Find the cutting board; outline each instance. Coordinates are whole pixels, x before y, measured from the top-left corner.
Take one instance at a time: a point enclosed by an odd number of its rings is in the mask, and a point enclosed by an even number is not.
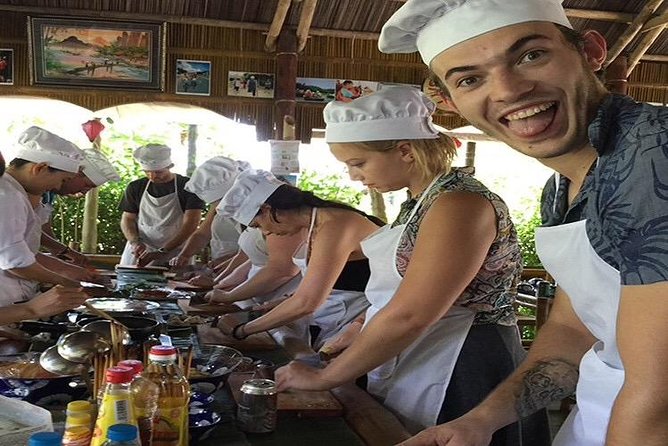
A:
[[[180,299],[178,302],[179,305],[186,314],[193,315],[223,315],[233,313],[237,313],[246,311],[235,305],[213,304],[208,304],[192,306],[189,303],[189,299]]]
[[[168,287],[175,290],[188,291],[210,291],[213,287],[204,287],[191,284],[187,282],[172,280],[168,280]]]
[[[306,417],[335,417],[343,415],[343,407],[335,397],[328,391],[313,391],[289,390],[278,394],[277,399],[277,408],[278,412],[287,412]],[[241,395],[240,388],[244,381],[253,378],[253,372],[232,372],[228,379],[228,384],[237,403],[239,402]]]
[[[259,333],[251,335],[242,340],[238,340],[226,335],[218,328],[207,325],[197,325],[198,338],[201,344],[216,344],[223,345],[234,348],[243,353],[258,351],[262,351],[273,350],[277,348],[275,340],[266,332]]]

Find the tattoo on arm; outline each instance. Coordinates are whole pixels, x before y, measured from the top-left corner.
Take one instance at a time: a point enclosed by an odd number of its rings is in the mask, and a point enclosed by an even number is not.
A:
[[[525,417],[545,407],[553,401],[558,401],[574,393],[579,375],[578,366],[562,359],[554,358],[545,361],[541,361],[525,373],[516,401],[516,410],[519,417]]]

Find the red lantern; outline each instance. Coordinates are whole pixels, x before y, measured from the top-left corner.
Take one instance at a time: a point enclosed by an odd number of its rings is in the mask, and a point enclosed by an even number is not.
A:
[[[99,118],[95,118],[86,122],[82,124],[82,128],[88,138],[90,142],[93,142],[106,127],[101,123]]]

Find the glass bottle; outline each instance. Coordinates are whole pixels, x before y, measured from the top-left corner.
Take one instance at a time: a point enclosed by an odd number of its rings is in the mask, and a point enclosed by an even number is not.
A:
[[[144,369],[143,362],[136,360],[125,360],[118,363],[118,366],[127,367],[132,369],[134,375],[131,384],[131,390],[133,401],[134,414],[139,431],[140,440],[142,445],[146,446],[150,445],[152,440],[153,424],[157,409],[159,394],[159,388],[157,384],[146,378],[141,375]]]
[[[153,428],[153,442],[165,446],[188,446],[188,405],[190,393],[189,384],[177,364],[177,350],[173,346],[152,346],[149,355],[149,364],[143,373],[143,376],[158,385],[159,389],[158,407]]]
[[[109,367],[106,373],[106,385],[95,425],[91,446],[101,446],[106,438],[107,432],[110,426],[117,424],[136,424],[135,418],[133,410],[132,397],[130,386],[133,376],[132,370],[126,367]]]
[[[138,439],[138,430],[136,426],[128,424],[117,424],[109,427],[107,434],[107,439],[103,446],[140,446]]]

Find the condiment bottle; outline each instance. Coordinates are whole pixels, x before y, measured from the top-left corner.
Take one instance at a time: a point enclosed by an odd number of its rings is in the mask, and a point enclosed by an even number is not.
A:
[[[61,434],[54,432],[38,432],[30,436],[28,440],[28,446],[60,446],[62,437]]]
[[[138,439],[138,431],[136,426],[127,424],[115,424],[117,425],[110,426],[107,433],[107,439],[103,446],[140,446]]]
[[[153,428],[153,444],[176,446],[188,446],[188,406],[190,389],[188,382],[177,365],[177,351],[174,347],[161,345],[152,347],[149,353],[149,364],[143,373],[143,376],[158,385],[159,389],[158,407]]]
[[[65,429],[63,434],[62,443],[63,446],[89,446],[91,442],[92,436],[91,417],[90,412],[70,412],[68,407],[68,413],[66,418]]]
[[[93,433],[93,438],[91,442],[91,446],[101,446],[106,438],[109,427],[116,424],[136,424],[133,408],[131,391],[130,386],[133,376],[132,370],[126,367],[110,367],[106,372],[106,385]]]
[[[66,416],[68,417],[73,414],[86,413],[92,416],[92,405],[89,401],[83,400],[76,400],[68,403],[66,410]]]
[[[137,360],[125,360],[119,362],[117,366],[127,367],[132,369],[134,377],[131,383],[131,390],[133,401],[133,406],[140,437],[141,444],[145,446],[149,446],[152,440],[153,422],[156,414],[160,389],[157,384],[142,376],[141,374],[144,369],[142,362]]]

